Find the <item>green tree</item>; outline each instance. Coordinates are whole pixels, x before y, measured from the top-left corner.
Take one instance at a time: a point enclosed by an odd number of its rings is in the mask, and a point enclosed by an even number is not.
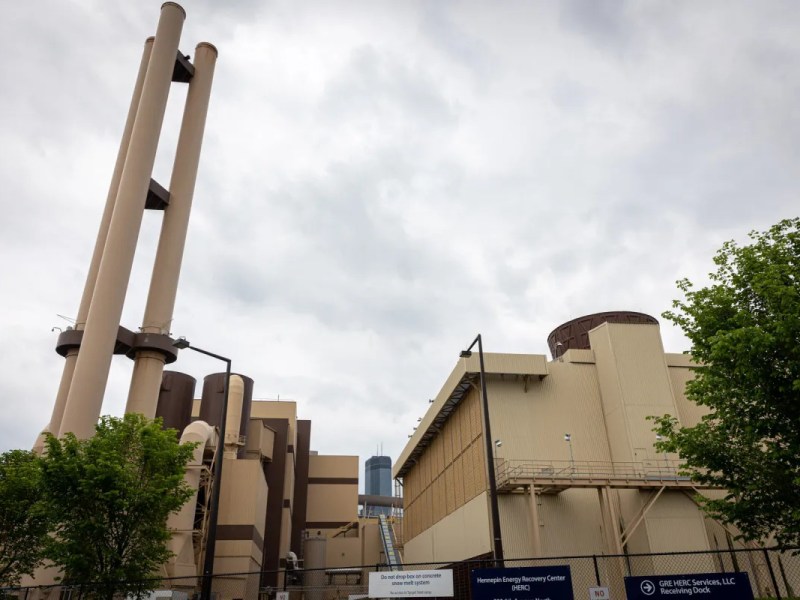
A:
[[[39,457],[32,452],[20,450],[12,450],[0,455],[0,587],[18,585],[22,575],[32,575],[34,569],[41,562],[43,547],[48,538],[48,522],[41,498],[41,471]]]
[[[691,342],[691,354],[699,366],[686,390],[687,398],[708,409],[708,414],[694,427],[682,427],[669,415],[656,419],[656,431],[666,438],[659,446],[662,451],[677,452],[695,480],[728,490],[723,499],[702,498],[705,510],[713,517],[738,528],[745,540],[759,540],[771,537],[781,546],[800,546],[800,219],[783,220],[764,232],[750,232],[751,244],[741,246],[732,241],[725,243],[713,259],[717,267],[708,286],[696,290],[687,279],[677,282],[686,300],[673,302],[673,310],[662,315],[679,326]]]
[[[171,555],[166,545],[170,535],[166,525],[168,514],[179,509],[192,493],[182,481],[194,445],[179,445],[175,430],[164,430],[160,419],[151,421],[138,414],[127,414],[124,418],[102,417],[92,438],[83,441],[68,433],[62,440],[49,435],[46,441],[46,453],[42,459],[42,485],[54,523],[52,542],[47,550],[48,558],[63,570],[63,584],[93,584],[82,589],[90,597],[110,598],[116,593],[139,596],[156,587],[158,570]]]

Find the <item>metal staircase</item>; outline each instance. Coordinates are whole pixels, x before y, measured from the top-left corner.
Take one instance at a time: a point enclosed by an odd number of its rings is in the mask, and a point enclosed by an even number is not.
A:
[[[397,571],[402,570],[402,560],[400,555],[395,546],[394,533],[385,514],[378,515],[380,534],[387,563],[391,571]]]

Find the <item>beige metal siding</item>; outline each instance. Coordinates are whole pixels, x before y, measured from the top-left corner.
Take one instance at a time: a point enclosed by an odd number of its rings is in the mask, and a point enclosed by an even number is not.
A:
[[[683,367],[670,367],[669,372],[671,381],[679,418],[682,425],[689,427],[693,426],[700,422],[702,416],[708,413],[708,409],[687,400],[684,393],[686,383],[692,379],[694,374],[692,369]]]
[[[483,554],[491,551],[489,527],[487,493],[483,492],[444,518],[405,543],[404,560],[409,563],[430,562],[448,562],[462,560]]]
[[[504,380],[493,378],[488,393],[493,437],[502,441],[502,446],[495,449],[496,456],[504,460],[570,460],[569,444],[564,441],[564,433],[571,433],[573,451],[576,461],[610,461],[610,456],[595,369],[592,364],[576,364],[555,362],[550,365],[550,376],[540,381]]]
[[[691,500],[682,491],[668,491],[662,493],[655,505],[646,515],[644,524],[647,529],[650,546],[652,552],[706,550],[711,548],[707,535],[703,515]]]
[[[529,496],[525,494],[501,495],[499,501],[501,528],[504,551],[505,555],[511,557],[531,557],[535,556],[531,533],[532,523],[532,518],[529,506]]]
[[[404,479],[405,502],[404,537],[411,540],[422,531],[453,512],[486,489],[485,464],[483,457],[480,418],[480,397],[474,390],[469,392],[465,398],[455,409],[437,437],[419,458],[418,463],[411,468]]]
[[[556,495],[540,496],[540,515],[542,526],[540,530],[544,555],[557,556],[593,553],[602,553],[605,549],[600,525],[601,521],[597,492],[593,490],[571,489]]]
[[[653,424],[647,417],[667,414],[678,415],[673,390],[657,326],[644,325],[610,324],[606,323],[588,333],[596,358],[601,392],[613,461],[633,461],[642,459],[641,452],[637,453],[633,449],[645,449],[648,458],[655,458]]]

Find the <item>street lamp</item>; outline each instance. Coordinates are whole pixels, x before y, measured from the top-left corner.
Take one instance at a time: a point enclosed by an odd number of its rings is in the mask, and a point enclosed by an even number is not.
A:
[[[226,362],[226,374],[223,389],[223,400],[222,411],[219,423],[219,437],[217,444],[210,508],[210,521],[207,535],[200,600],[211,600],[211,591],[213,579],[215,549],[216,543],[219,508],[224,450],[224,440],[226,425],[229,394],[229,384],[231,373],[231,359],[222,356],[191,345],[185,337],[181,337],[173,342],[173,346],[179,349],[189,349],[222,361]]]
[[[571,439],[571,433],[564,433],[564,440],[569,444],[570,458],[571,468],[573,475],[575,472],[575,464],[574,460],[573,449]]]
[[[463,358],[469,358],[472,354],[471,350],[477,343],[479,356],[480,382],[482,403],[486,461],[488,477],[492,526],[493,542],[493,556],[495,567],[502,566],[504,557],[500,525],[496,478],[495,474],[489,411],[485,377],[484,357],[482,346],[482,338],[479,333],[474,341],[464,350],[459,354]]]

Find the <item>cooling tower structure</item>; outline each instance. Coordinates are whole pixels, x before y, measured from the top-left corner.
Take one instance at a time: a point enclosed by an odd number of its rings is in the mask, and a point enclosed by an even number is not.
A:
[[[64,369],[51,419],[44,431],[59,436],[72,432],[81,439],[91,436],[101,411],[113,354],[123,354],[135,361],[126,410],[152,418],[156,415],[164,365],[176,361],[177,353],[169,334],[187,231],[217,53],[213,45],[203,42],[197,45],[192,62],[178,48],[186,11],[176,3],[168,2],[162,5],[155,37],[146,40],[127,118],[74,328],[63,332],[58,339],[56,351],[65,358]],[[120,322],[145,209],[163,211],[163,220],[142,324],[137,332],[121,327]],[[169,187],[165,189],[151,178],[170,89],[173,83],[189,84]],[[43,435],[35,445],[41,449]]]

